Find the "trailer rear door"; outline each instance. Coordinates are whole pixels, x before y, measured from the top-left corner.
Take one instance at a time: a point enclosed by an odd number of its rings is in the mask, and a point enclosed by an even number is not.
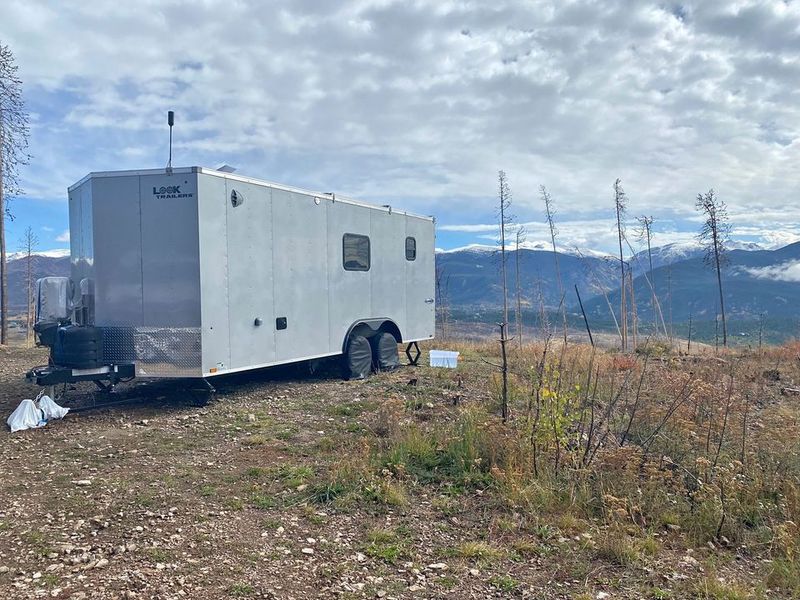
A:
[[[404,341],[433,338],[435,322],[435,265],[433,225],[431,221],[412,217],[406,217],[406,240],[410,248],[413,240],[414,253],[409,252],[405,259],[406,281],[406,330],[402,332]]]

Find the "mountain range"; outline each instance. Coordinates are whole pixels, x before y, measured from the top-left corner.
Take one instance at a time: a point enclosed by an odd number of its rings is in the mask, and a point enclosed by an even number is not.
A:
[[[562,301],[554,257],[558,258],[558,269],[563,285],[565,306],[574,313],[579,311],[575,287],[580,291],[587,314],[597,321],[612,322],[609,304],[617,311],[619,304],[619,260],[602,254],[562,250],[555,254],[544,243],[529,243],[518,251],[507,251],[508,288],[513,299],[516,288],[516,273],[518,268],[523,309],[538,311],[543,301],[545,309],[556,310]],[[713,320],[718,312],[719,300],[714,270],[704,263],[702,247],[696,242],[663,245],[652,249],[653,271],[649,273],[647,252],[639,253],[629,258],[628,263],[633,272],[637,314],[641,320],[653,320],[653,285],[665,322],[670,314],[674,322]],[[723,273],[724,300],[727,314],[734,319],[758,319],[762,314],[771,318],[794,319],[800,304],[800,242],[770,251],[750,243],[732,244]],[[502,289],[499,271],[501,259],[497,247],[474,245],[435,253],[441,291],[451,309],[463,312],[495,309],[502,304]],[[18,253],[9,255],[9,296],[11,312],[22,312],[25,306],[26,259]],[[34,278],[69,274],[69,257],[64,250],[37,253],[30,259]]]
[[[647,252],[641,252],[626,260],[634,275],[635,302],[639,319],[653,319],[653,300],[652,283],[665,320],[670,313],[675,322],[687,321],[691,315],[694,320],[714,320],[718,311],[719,300],[715,271],[704,262],[704,251],[699,243],[689,242],[652,248],[653,272],[649,273]],[[731,243],[723,273],[724,298],[727,314],[736,319],[759,319],[761,314],[773,318],[795,318],[800,295],[800,242],[774,250],[764,249],[755,243]],[[498,273],[501,260],[497,249],[489,246],[473,246],[460,249],[437,252],[437,261],[442,289],[451,308],[497,308],[502,301],[502,287]],[[619,261],[611,256],[583,256],[559,251],[557,255],[567,308],[574,312],[579,310],[574,287],[578,287],[588,314],[604,321],[612,321],[609,305],[619,309]],[[545,308],[556,309],[561,301],[553,251],[522,248],[519,252],[519,276],[524,306],[537,308],[543,298]],[[509,251],[507,255],[508,287],[513,298],[516,289],[517,251]]]

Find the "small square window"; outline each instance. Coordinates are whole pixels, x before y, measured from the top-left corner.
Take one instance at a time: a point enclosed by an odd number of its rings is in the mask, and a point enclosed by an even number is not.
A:
[[[346,233],[343,237],[343,265],[345,270],[356,271],[368,271],[370,268],[370,241],[368,236]]]
[[[414,261],[416,258],[416,241],[414,237],[407,237],[405,241],[405,252],[406,260],[410,261]]]

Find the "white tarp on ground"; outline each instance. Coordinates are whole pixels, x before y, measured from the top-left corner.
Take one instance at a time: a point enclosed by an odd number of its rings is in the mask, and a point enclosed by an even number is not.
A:
[[[18,431],[27,429],[36,428],[46,425],[47,421],[51,419],[59,419],[64,417],[68,413],[69,408],[62,407],[55,403],[48,395],[42,395],[35,401],[28,399],[23,400],[8,418],[7,423],[12,433]]]
[[[10,428],[12,433],[18,431],[42,426],[46,424],[42,412],[36,405],[33,400],[25,399],[19,405],[7,419],[7,423]]]
[[[62,407],[53,401],[49,396],[43,395],[38,402],[38,407],[42,410],[45,420],[57,419],[61,419],[69,412],[69,408]]]

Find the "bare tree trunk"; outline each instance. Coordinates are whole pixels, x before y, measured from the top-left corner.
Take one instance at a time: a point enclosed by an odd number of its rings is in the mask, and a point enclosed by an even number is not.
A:
[[[719,293],[720,307],[722,322],[723,342],[723,346],[727,348],[727,331],[725,310],[724,303],[724,297],[721,276],[721,258],[719,250],[717,249],[715,244],[715,257],[716,269]]]
[[[566,315],[565,293],[562,280],[556,244],[555,239],[557,234],[554,219],[554,210],[551,197],[544,186],[540,186],[540,193],[545,204],[547,219],[551,238],[556,276],[560,299],[560,307],[562,315],[562,319],[563,339],[565,344],[567,343],[568,331],[568,327]]]
[[[668,300],[669,322],[669,331],[670,345],[674,344],[674,335],[673,312],[672,304],[671,281],[671,263],[667,266],[668,286]]]
[[[520,236],[522,232],[519,228],[516,233],[515,267],[516,283],[516,313],[515,315],[518,344],[519,349],[522,350],[523,346],[523,326],[522,315],[521,292],[520,269]]]
[[[647,245],[649,269],[648,274],[653,297],[652,304],[653,302],[653,321],[654,333],[658,334],[658,323],[656,311],[658,304],[658,300],[656,290],[656,283],[654,278],[652,258],[651,237],[651,232],[652,218],[647,225]],[[662,323],[663,321],[663,314],[662,316]]]
[[[502,366],[501,365],[502,381],[501,416],[504,423],[507,422],[509,416],[508,403],[508,362],[507,358],[506,345],[508,341],[506,331],[507,323],[500,323],[500,330],[501,338],[500,338]]]
[[[24,252],[26,264],[26,345],[30,347],[32,336],[32,331],[34,315],[33,314],[33,288],[34,284],[33,275],[33,263],[34,251],[38,244],[38,238],[34,233],[33,228],[29,226],[25,231],[24,236],[21,241],[21,250]]]
[[[627,351],[627,327],[626,286],[625,267],[622,242],[623,240],[622,217],[624,209],[624,193],[621,187],[621,180],[617,179],[614,184],[615,198],[615,206],[617,223],[619,247],[620,277],[620,307],[622,338],[622,351]]]
[[[500,326],[501,337],[500,341],[502,358],[502,389],[501,410],[503,422],[508,421],[508,368],[506,346],[507,340],[508,312],[508,296],[505,229],[508,223],[507,210],[510,206],[510,189],[505,172],[501,170],[498,174],[499,188],[500,237],[501,241],[501,263],[503,306],[502,322]]]
[[[635,352],[638,346],[637,340],[638,334],[638,318],[636,305],[632,271],[629,268],[628,276],[630,293],[631,308],[632,332],[633,336],[632,340],[633,344],[632,348]]]
[[[32,324],[32,298],[33,294],[32,267],[32,254],[33,248],[29,236],[26,251],[26,345],[30,348]]]
[[[4,170],[3,157],[4,131],[2,111],[2,107],[0,105],[0,345],[7,344],[8,325],[7,321],[8,317],[8,299],[6,241],[5,223],[6,217],[6,209],[4,193]]]
[[[691,311],[689,315],[688,326],[688,335],[687,350],[687,354],[690,354],[691,350],[692,328],[692,315]]]
[[[716,196],[712,188],[705,195],[699,194],[697,198],[696,208],[704,213],[706,219],[701,230],[699,237],[705,243],[707,264],[712,261],[716,272],[719,295],[719,306],[722,322],[723,346],[727,347],[727,328],[722,281],[721,277],[722,263],[726,256],[726,244],[729,238],[730,230],[725,203]]]

